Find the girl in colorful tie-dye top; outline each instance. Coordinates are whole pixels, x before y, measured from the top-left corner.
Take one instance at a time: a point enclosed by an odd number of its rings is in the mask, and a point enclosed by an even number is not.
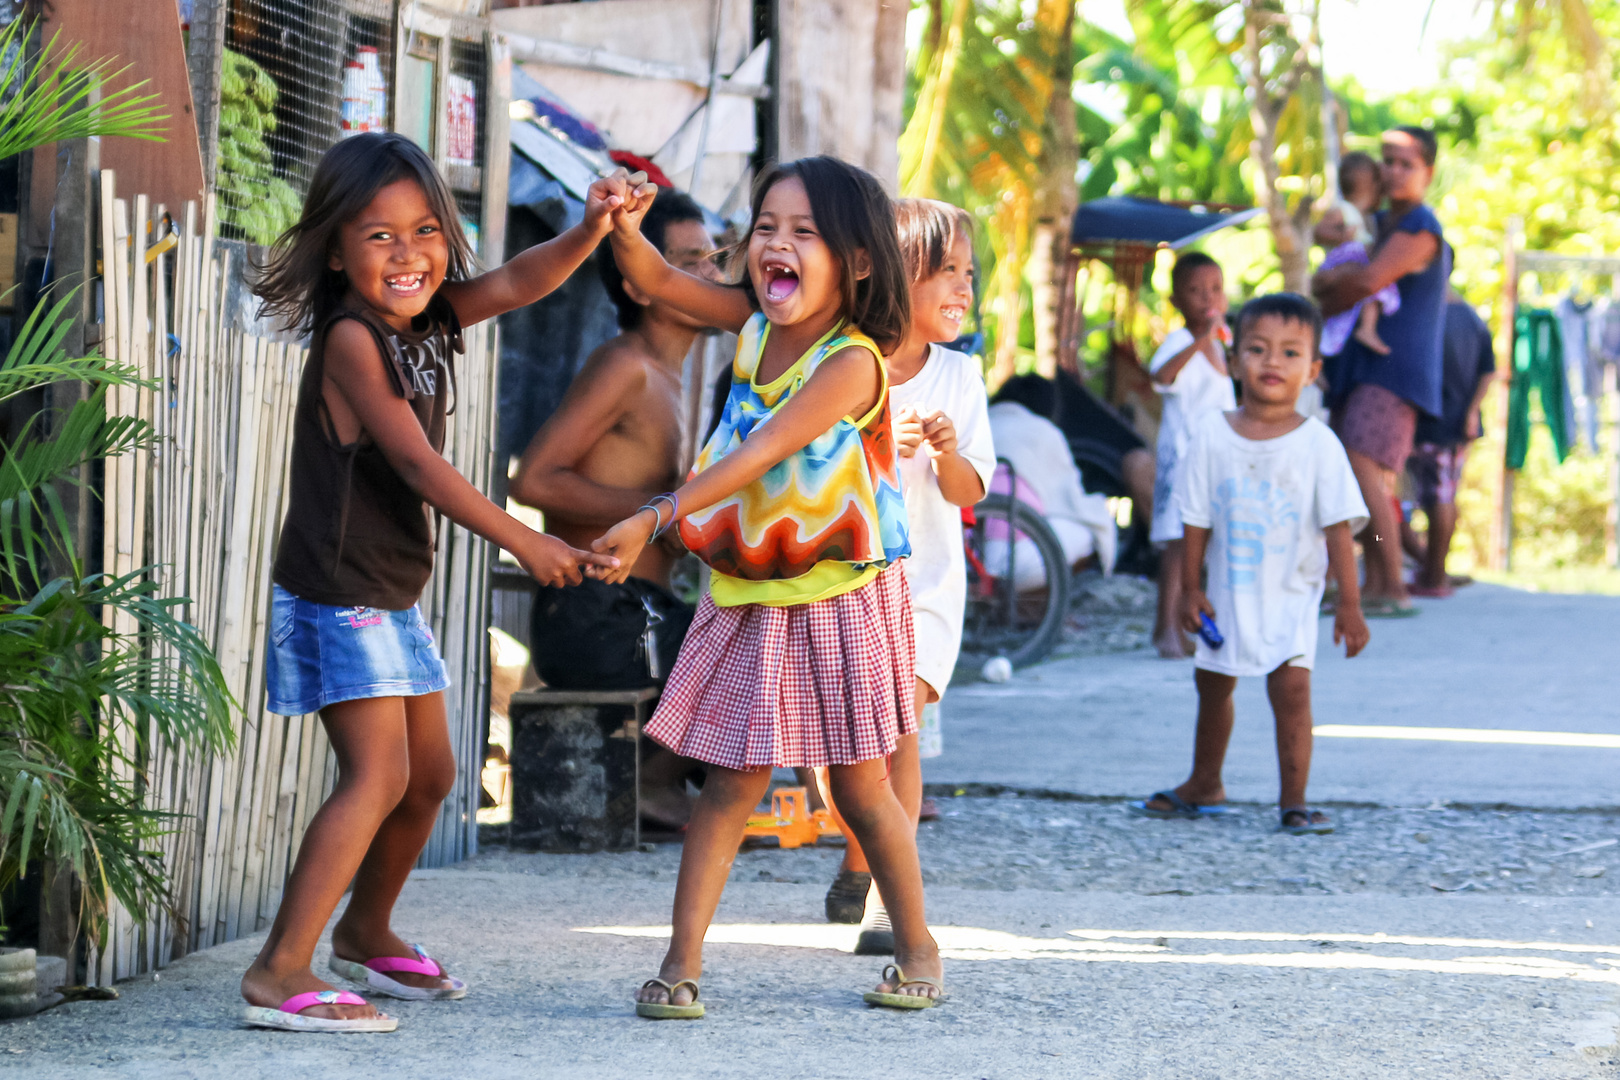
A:
[[[749,815],[768,790],[772,767],[826,767],[843,816],[866,852],[895,927],[896,961],[868,1002],[915,1009],[935,1004],[943,978],[938,949],[926,926],[921,875],[911,821],[888,785],[886,760],[901,735],[915,732],[913,627],[908,586],[898,560],[910,553],[881,346],[893,347],[909,323],[909,293],[898,247],[893,203],[871,175],[833,158],[819,156],[772,168],[755,187],[742,283],[727,287],[674,269],[640,236],[638,222],[650,199],[629,201],[614,219],[613,254],[626,279],[655,299],[705,323],[741,334],[731,387],[718,428],[703,449],[688,483],[617,525],[593,545],[628,568],[644,545],[679,521],[681,539],[715,571],[646,733],[678,753],[709,762],[708,776],[686,834],[669,950],[658,975],[637,994],[637,1012],[652,1019],[701,1016],[697,986],[703,941]]]

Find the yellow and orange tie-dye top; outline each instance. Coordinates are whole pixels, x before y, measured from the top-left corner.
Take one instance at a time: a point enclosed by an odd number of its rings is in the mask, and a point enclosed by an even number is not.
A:
[[[905,507],[891,425],[887,376],[883,373],[879,403],[862,418],[842,417],[832,428],[733,495],[682,520],[679,527],[682,542],[712,568],[711,595],[717,607],[753,603],[780,607],[814,602],[854,590],[910,551]],[[876,343],[854,327],[841,326],[828,333],[780,377],[762,386],[755,381],[770,326],[763,314],[756,314],[742,330],[732,371],[732,384],[719,425],[699,454],[693,468],[693,476],[741,445],[751,432],[783,407],[825,359],[850,346],[868,348],[884,370]]]

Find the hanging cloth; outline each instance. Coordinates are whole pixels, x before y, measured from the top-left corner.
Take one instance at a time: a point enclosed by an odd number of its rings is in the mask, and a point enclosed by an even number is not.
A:
[[[1568,418],[1571,422],[1569,430],[1581,440],[1594,456],[1598,451],[1598,409],[1602,394],[1602,373],[1597,348],[1601,313],[1593,300],[1578,300],[1572,295],[1565,295],[1554,308],[1559,324],[1567,386],[1570,392],[1571,402]]]
[[[1538,393],[1542,416],[1552,437],[1559,462],[1565,460],[1571,448],[1571,435],[1567,403],[1569,396],[1563,361],[1564,353],[1558,318],[1552,311],[1522,307],[1516,314],[1512,372],[1507,419],[1506,444],[1506,466],[1518,470],[1524,466],[1531,433],[1531,391]]]

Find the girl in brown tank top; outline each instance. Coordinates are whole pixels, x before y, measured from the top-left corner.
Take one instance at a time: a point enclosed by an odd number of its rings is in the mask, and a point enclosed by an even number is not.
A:
[[[332,935],[332,971],[376,993],[415,1001],[463,997],[468,987],[390,929],[392,908],[455,780],[455,765],[442,694],[450,680],[416,604],[433,568],[434,512],[511,552],[540,583],[563,586],[618,566],[610,557],[579,551],[508,516],[440,456],[456,388],[454,358],[461,350],[461,328],[540,299],[563,281],[611,230],[610,216],[646,179],[618,173],[591,186],[583,223],[478,277],[453,198],[428,156],[402,135],[367,133],[340,142],[324,156],[313,179],[301,221],[278,241],[255,289],[266,314],[313,336],[295,410],[287,509],[275,562],[267,678],[270,711],[291,716],[318,711],[340,764],[338,783],[306,832],[265,946],[242,980],[246,1023],[297,1031],[392,1031],[397,1024],[353,993],[339,993],[310,970],[315,944],[352,878],[354,896]]]

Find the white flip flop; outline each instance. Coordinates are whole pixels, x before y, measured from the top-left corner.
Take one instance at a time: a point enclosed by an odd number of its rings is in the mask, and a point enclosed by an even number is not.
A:
[[[416,958],[392,957],[377,957],[362,963],[343,959],[334,954],[329,961],[329,969],[344,978],[380,994],[402,1000],[453,1000],[465,997],[469,987],[464,981],[448,976],[441,965],[434,961],[420,945],[411,945]],[[438,977],[452,984],[447,987],[428,988],[408,985],[389,977],[388,972],[405,972]]]

